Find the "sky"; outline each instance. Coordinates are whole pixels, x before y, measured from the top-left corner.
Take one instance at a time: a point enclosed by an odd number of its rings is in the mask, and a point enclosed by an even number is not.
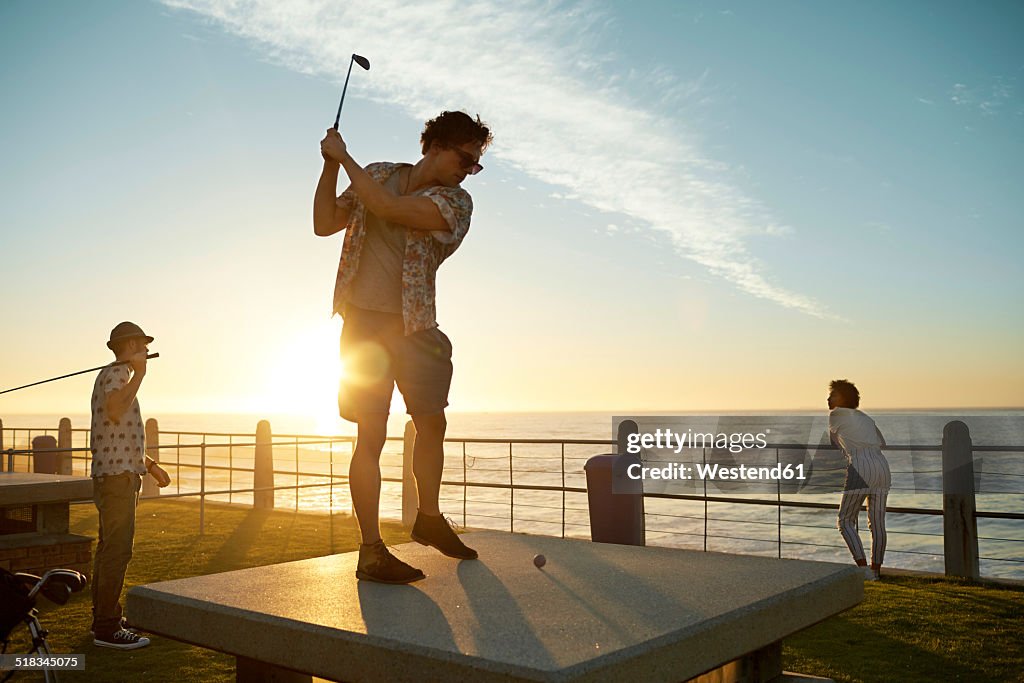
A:
[[[1021,179],[1024,162],[1024,9],[1018,3],[608,2],[199,2],[0,2],[0,88],[4,94],[0,198],[1,318],[0,390],[107,362],[106,337],[117,322],[132,319],[157,339],[142,395],[147,412],[285,412],[334,418],[339,319],[329,317],[341,237],[317,238],[311,230],[311,200],[321,167],[319,140],[332,123],[351,52],[370,58],[371,71],[353,70],[340,130],[358,162],[418,160],[422,122],[447,108],[479,114],[495,131],[482,173],[463,182],[475,205],[470,236],[438,272],[438,321],[455,345],[451,411],[703,411],[804,409],[823,406],[830,378],[848,378],[860,385],[864,409],[1021,407],[1024,403],[1024,292]],[[0,414],[85,412],[92,378],[85,376],[0,396]]]

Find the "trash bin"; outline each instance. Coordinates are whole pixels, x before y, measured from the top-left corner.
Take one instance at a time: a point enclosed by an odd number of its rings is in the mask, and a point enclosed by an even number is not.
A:
[[[629,480],[625,473],[629,465],[641,462],[637,456],[608,454],[591,457],[585,465],[592,541],[597,542],[636,545],[645,545],[644,503],[642,481]]]
[[[64,454],[56,452],[37,452],[40,451],[51,451],[56,449],[58,445],[55,437],[48,435],[43,435],[32,438],[32,443],[33,455],[33,467],[32,471],[36,473],[55,474],[60,474],[60,457]]]

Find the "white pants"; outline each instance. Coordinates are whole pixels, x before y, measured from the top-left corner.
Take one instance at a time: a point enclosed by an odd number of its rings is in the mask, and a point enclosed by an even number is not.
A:
[[[868,524],[872,541],[871,564],[880,566],[883,562],[887,539],[885,524],[885,514],[888,488],[858,488],[844,492],[838,515],[837,525],[855,561],[865,560],[865,552],[858,533],[858,516],[863,503],[867,498]],[[851,465],[848,480],[856,475]],[[889,475],[887,466],[884,474]]]

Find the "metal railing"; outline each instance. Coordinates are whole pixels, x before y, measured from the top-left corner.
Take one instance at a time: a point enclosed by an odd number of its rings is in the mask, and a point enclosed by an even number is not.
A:
[[[448,449],[457,448],[461,463],[447,468],[442,482],[442,487],[461,488],[461,495],[442,497],[446,505],[461,505],[463,526],[549,532],[564,537],[585,537],[589,529],[586,505],[572,505],[572,498],[587,495],[582,464],[591,456],[611,451],[617,443],[610,439],[534,439],[446,438],[446,461],[453,455]],[[174,472],[174,492],[152,494],[144,498],[199,498],[200,534],[205,526],[205,506],[208,498],[226,498],[230,504],[239,496],[268,492],[290,492],[295,511],[299,510],[303,492],[328,488],[327,501],[314,501],[308,508],[333,514],[337,508],[334,487],[348,482],[347,475],[335,471],[335,465],[347,463],[354,447],[354,437],[288,434],[271,437],[272,475],[294,479],[290,483],[270,486],[236,485],[236,478],[256,478],[255,455],[252,467],[238,466],[239,452],[265,445],[248,434],[217,432],[161,431],[158,439],[174,441],[146,447],[149,453]],[[646,501],[663,501],[675,507],[697,504],[702,514],[687,514],[686,510],[647,511],[648,532],[680,544],[697,536],[701,549],[709,550],[709,541],[726,541],[730,548],[743,544],[771,544],[776,557],[805,555],[805,549],[845,552],[844,544],[816,542],[805,535],[801,540],[784,537],[784,529],[828,531],[838,536],[835,527],[784,520],[784,511],[837,511],[838,502],[787,499],[780,484],[773,496],[746,497],[700,493],[644,493]],[[56,449],[0,448],[8,467],[30,472],[34,455],[53,452],[68,454],[72,471],[88,475],[89,447],[69,446],[76,436],[87,443],[89,429],[73,429],[68,444]],[[773,520],[721,516],[719,506],[748,505],[750,510],[774,508]],[[30,445],[33,435],[50,435],[55,429],[2,428],[0,444],[17,444],[20,432]],[[409,480],[403,463],[382,463],[382,483],[400,486]],[[1018,548],[1024,541],[1018,523],[1013,534],[979,535],[977,540]],[[978,509],[976,519],[1020,522],[1024,515],[1017,511]],[[942,516],[942,508],[888,506],[886,511],[895,515]],[[1024,554],[1015,550],[1000,556],[985,553],[980,559],[1013,567],[1024,566]],[[889,535],[914,540],[943,538],[943,533],[889,529]],[[942,557],[942,553],[896,544],[887,551],[897,555]],[[939,445],[887,445],[886,451],[940,452]],[[1012,446],[972,446],[976,453],[1020,453],[1024,448]],[[505,492],[507,500],[472,500],[471,491]],[[553,447],[556,454],[539,456],[516,452],[535,447]],[[743,532],[751,527],[775,529],[770,539]],[[227,473],[227,485],[209,485],[207,474]],[[991,470],[987,473],[1024,483],[1024,475]],[[403,437],[387,437],[388,444],[402,443],[404,453],[411,453],[411,447]],[[402,496],[393,490],[383,504],[393,505]],[[530,500],[529,493],[555,496],[549,501]],[[915,488],[916,493],[941,495],[942,490]],[[731,525],[741,531],[717,533],[720,525]],[[793,448],[794,444],[768,444],[776,450]],[[550,477],[550,482],[524,481],[539,476]],[[1020,490],[999,494],[1018,497],[1024,495]],[[310,455],[318,452],[327,459],[321,463]],[[831,446],[814,445],[801,447],[834,450]],[[473,447],[485,447],[488,453],[472,453]],[[208,453],[222,452],[210,463]],[[277,466],[287,458],[291,469]],[[198,471],[198,479],[182,475]],[[543,467],[557,462],[556,469]],[[923,474],[895,471],[892,474]],[[544,461],[532,468],[531,461]],[[389,453],[391,459],[402,454]]]

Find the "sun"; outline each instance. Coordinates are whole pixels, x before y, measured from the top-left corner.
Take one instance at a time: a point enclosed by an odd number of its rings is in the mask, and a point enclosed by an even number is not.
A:
[[[343,370],[338,351],[341,322],[336,317],[312,325],[294,334],[275,356],[276,360],[268,373],[267,387],[264,404],[275,413],[304,417],[310,420],[318,433],[330,433],[338,430],[337,393]]]

